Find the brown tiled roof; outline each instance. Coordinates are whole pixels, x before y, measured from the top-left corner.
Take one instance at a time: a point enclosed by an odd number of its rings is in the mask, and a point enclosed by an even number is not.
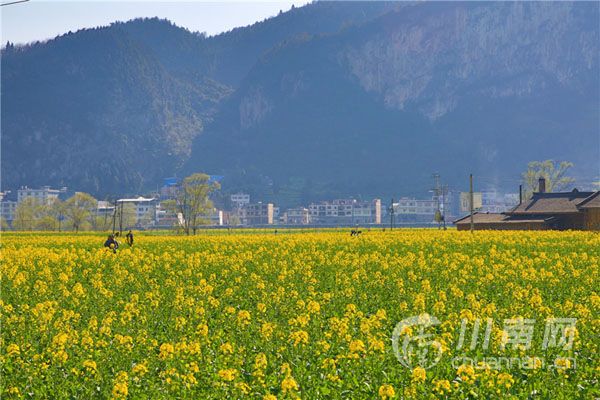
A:
[[[600,191],[596,192],[579,203],[578,203],[577,207],[581,209],[598,208],[600,208]]]
[[[503,219],[507,217],[505,214],[495,213],[488,213],[474,212],[473,217],[474,223],[482,223],[499,222],[503,220]],[[470,214],[456,220],[452,222],[455,224],[460,223],[470,223]]]
[[[521,215],[510,215],[503,213],[481,213],[477,212],[473,214],[474,224],[485,223],[499,223],[503,224],[524,223],[531,223],[548,222],[552,221],[555,217],[549,216]],[[470,214],[452,222],[456,225],[461,224],[470,224]]]
[[[553,216],[546,216],[524,215],[509,215],[508,217],[500,222],[505,223],[526,223],[547,222],[551,222],[557,218]]]
[[[593,192],[580,192],[575,190],[571,192],[541,193],[538,192],[534,193],[532,199],[528,200],[508,211],[506,214],[513,215],[530,215],[535,214],[540,215],[572,213],[578,213],[577,205],[587,198],[594,194]]]

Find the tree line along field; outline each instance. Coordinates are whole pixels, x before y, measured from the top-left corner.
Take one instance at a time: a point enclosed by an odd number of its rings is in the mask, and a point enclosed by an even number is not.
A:
[[[6,233],[2,235],[1,264],[1,398],[196,399],[374,399],[470,399],[588,399],[600,397],[600,271],[600,235],[587,232],[463,232],[428,230],[364,231],[359,237],[336,231],[289,234],[215,234],[190,237],[137,235],[133,248],[123,244],[115,254],[101,247],[105,237],[98,234],[66,234]],[[393,332],[398,323],[412,316],[441,322],[424,330],[441,345],[442,356],[432,362],[435,350],[423,355],[428,345],[423,338],[408,352],[409,368],[393,350]],[[571,335],[572,347],[544,345],[546,325],[552,318],[576,318],[575,326],[562,332]],[[511,343],[505,334],[506,320],[526,321],[536,320],[530,344]],[[488,348],[470,348],[471,334],[480,320],[482,342],[487,321],[492,321]],[[534,361],[496,368],[486,356]],[[467,335],[463,345],[459,345],[463,322]],[[456,363],[456,357],[473,359],[474,363]],[[418,334],[420,330],[410,328],[408,334]],[[427,358],[429,364],[416,363]]]

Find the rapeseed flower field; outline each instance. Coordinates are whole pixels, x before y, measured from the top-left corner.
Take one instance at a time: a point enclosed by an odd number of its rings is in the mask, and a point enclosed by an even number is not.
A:
[[[1,398],[70,399],[358,399],[589,399],[600,397],[600,235],[587,232],[469,232],[425,230],[401,230],[392,232],[364,231],[360,237],[351,237],[347,231],[292,234],[225,234],[190,237],[137,235],[134,247],[122,246],[116,254],[102,248],[104,236],[87,235],[3,233],[1,255]],[[566,329],[549,329],[549,322],[558,318],[572,321]],[[413,315],[419,324],[399,333],[398,324]],[[419,339],[408,347],[412,335]]]

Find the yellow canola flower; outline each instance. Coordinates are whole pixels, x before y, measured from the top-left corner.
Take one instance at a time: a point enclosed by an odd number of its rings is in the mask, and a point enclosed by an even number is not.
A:
[[[83,363],[83,367],[87,369],[92,371],[96,371],[97,367],[97,365],[95,361],[91,360],[85,360]]]
[[[350,344],[349,346],[351,353],[365,352],[365,346],[363,341],[359,339],[357,340],[353,340]]]
[[[235,387],[240,390],[245,394],[249,394],[251,390],[250,386],[245,383],[241,382],[235,384]]]
[[[128,397],[128,373],[122,371],[117,374],[113,388],[112,393],[113,398],[119,399]]]
[[[389,385],[386,384],[379,387],[378,393],[379,395],[383,400],[390,399],[394,398],[396,395],[393,386]]]
[[[237,373],[238,372],[234,369],[223,369],[218,371],[218,376],[224,381],[229,382],[234,380]]]
[[[287,376],[289,377],[284,378],[281,385],[283,393],[286,393],[290,391],[294,391],[298,390],[298,385],[294,378]]]
[[[237,316],[238,324],[242,325],[242,326],[250,324],[251,316],[248,310],[240,310]]]
[[[173,345],[172,345],[168,343],[165,343],[160,346],[160,350],[159,357],[162,360],[169,359],[167,358],[172,358],[175,350]]]
[[[303,344],[308,344],[308,340],[309,336],[307,332],[303,330],[298,330],[300,331],[291,332],[290,335],[290,339],[293,341],[294,345]]]
[[[145,364],[138,364],[134,366],[132,370],[132,374],[140,376],[142,376],[149,371]]]
[[[248,395],[273,400],[269,392],[277,385],[279,398],[326,398],[325,392],[348,391],[347,398],[361,397],[350,376],[369,375],[371,388],[379,398],[422,398],[427,393],[444,399],[475,391],[480,398],[521,398],[523,386],[543,384],[557,399],[582,396],[575,382],[586,382],[599,375],[600,313],[600,236],[591,232],[467,232],[408,229],[383,232],[373,227],[364,229],[359,242],[340,231],[321,229],[275,236],[269,231],[221,233],[215,230],[191,237],[140,233],[135,247],[123,249],[117,258],[100,247],[104,239],[95,233],[2,233],[0,280],[2,284],[0,345],[2,361],[2,398],[14,398],[25,393],[62,387],[60,370],[71,376],[70,390],[92,389],[96,398],[147,398],[161,392],[165,398],[235,398]],[[406,370],[393,378],[402,388],[390,386],[390,377],[375,372],[400,368],[389,339],[397,322],[417,314],[423,326],[436,317],[442,324],[423,330],[442,345],[444,355],[432,372]],[[482,356],[518,357],[533,366],[531,371],[495,370],[484,364],[454,368],[449,360],[468,354],[477,319],[480,323],[476,352],[480,351],[488,317],[493,321],[488,348]],[[530,350],[511,345],[500,351],[504,319],[537,320]],[[532,358],[541,349],[546,319],[577,318],[576,326],[555,330],[544,365]],[[467,320],[463,348],[456,348],[463,318]],[[573,337],[572,351],[563,351],[561,336]],[[556,361],[558,368],[544,368],[560,354],[568,358]],[[47,398],[64,397],[62,392],[48,390]],[[289,389],[283,393],[283,379],[295,380]],[[113,370],[130,373],[116,380]],[[322,385],[315,385],[310,377],[321,377]],[[405,334],[419,335],[418,326]],[[583,368],[583,357],[594,367]]]
[[[6,352],[8,356],[13,356],[21,354],[20,353],[20,348],[18,345],[14,344],[7,345]]]
[[[451,389],[451,385],[449,381],[447,380],[437,380],[435,384],[435,389],[438,393],[442,395],[448,393]]]
[[[426,378],[426,370],[419,366],[418,366],[412,370],[412,382],[422,383],[425,382]]]

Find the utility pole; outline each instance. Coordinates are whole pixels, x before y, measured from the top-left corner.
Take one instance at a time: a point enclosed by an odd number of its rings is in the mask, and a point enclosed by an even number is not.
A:
[[[119,235],[123,234],[122,233],[122,229],[123,211],[123,201],[121,201],[120,204],[119,224]]]
[[[393,220],[394,212],[393,203],[393,199],[392,197],[390,208],[390,231],[394,230],[393,229]]]
[[[112,232],[114,235],[115,231],[116,216],[117,210],[117,202],[115,199],[114,205],[113,216]]]
[[[448,185],[442,185],[441,188],[442,203],[444,210],[440,214],[441,220],[443,227],[444,230],[447,230],[445,218],[445,213],[447,208],[446,201],[446,197],[445,197],[448,191],[447,186]]]
[[[472,234],[474,230],[473,210],[473,176],[474,175],[470,174],[470,229]]]
[[[441,220],[440,222],[441,215],[440,206],[439,185],[439,173],[434,173],[433,175],[435,182],[435,187],[434,189],[435,193],[435,197],[437,206],[436,211],[437,209],[436,214],[438,225],[438,229],[442,228],[441,227]]]
[[[104,218],[103,229],[106,229],[107,218],[107,214],[106,210],[107,212],[106,208],[103,213],[104,214],[103,216]]]

